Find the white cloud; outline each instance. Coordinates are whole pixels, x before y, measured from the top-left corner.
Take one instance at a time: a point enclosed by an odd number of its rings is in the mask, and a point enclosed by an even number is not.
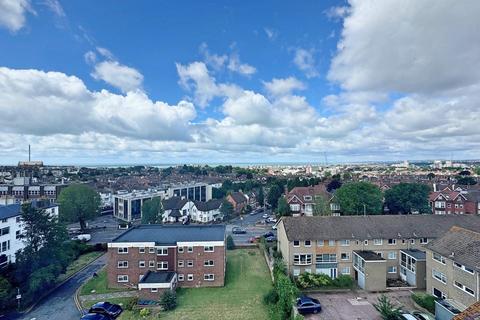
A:
[[[223,54],[223,55],[211,54],[206,43],[202,43],[199,49],[204,58],[204,62],[215,70],[218,71],[222,70],[225,66],[230,71],[238,73],[242,75],[249,76],[256,73],[256,68],[246,63],[241,63],[238,53],[234,52],[230,53],[230,55]],[[231,46],[235,48],[235,45]]]
[[[265,26],[264,31],[267,36],[269,40],[275,40],[277,38],[278,34],[279,33],[275,30],[271,28],[266,27]]]
[[[59,17],[65,17],[66,15],[61,5],[58,0],[45,0],[45,4],[53,13]]]
[[[228,60],[228,56],[227,55],[223,55],[211,54],[206,43],[202,43],[200,46],[200,53],[204,56],[205,62],[206,64],[210,66],[216,70],[218,70],[222,69]]]
[[[95,52],[91,51],[89,51],[84,54],[85,63],[90,64],[90,65],[95,63],[97,59]]]
[[[268,82],[263,83],[266,90],[271,96],[282,96],[291,94],[292,91],[297,90],[304,90],[306,87],[304,83],[294,77],[290,77],[282,79],[275,78]]]
[[[297,48],[295,51],[294,59],[293,61],[296,66],[303,72],[307,78],[313,78],[319,76],[319,72],[316,68],[315,61],[315,59],[313,55],[313,50],[308,50],[301,48]]]
[[[94,70],[92,77],[98,80],[102,80],[111,85],[119,89],[124,93],[130,91],[136,90],[142,88],[143,79],[143,75],[137,70],[133,68],[123,65],[116,61],[104,61],[95,65]]]
[[[23,28],[26,22],[26,18],[25,16],[27,12],[34,14],[36,13],[31,7],[29,0],[0,0],[0,26],[3,26],[11,31],[15,32]]]
[[[228,66],[227,66],[230,71],[236,72],[243,75],[247,75],[248,76],[253,74],[256,73],[256,68],[246,63],[242,63],[239,58],[238,54],[234,53],[230,55],[229,60]]]

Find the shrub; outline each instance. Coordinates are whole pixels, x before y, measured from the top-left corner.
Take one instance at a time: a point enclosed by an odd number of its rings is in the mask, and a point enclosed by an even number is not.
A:
[[[298,286],[304,289],[306,288],[319,287],[329,287],[334,286],[334,282],[333,281],[328,275],[322,274],[303,273],[297,278],[297,282]]]
[[[343,288],[350,288],[352,287],[354,282],[352,277],[348,275],[341,275],[332,281],[333,286]]]
[[[137,305],[138,301],[138,299],[136,298],[131,298],[127,300],[124,305],[124,309],[129,311],[133,310],[136,305]]]
[[[294,318],[294,320],[304,320],[305,319],[303,315],[299,314],[297,314]]]
[[[170,290],[166,290],[161,299],[160,304],[163,308],[166,311],[175,309],[177,305],[176,296],[175,292]]]
[[[274,304],[278,302],[278,295],[275,289],[273,287],[268,293],[264,295],[263,299],[264,303],[268,305],[269,304]]]
[[[381,314],[382,319],[387,320],[399,320],[401,315],[401,308],[399,307],[395,307],[391,302],[389,298],[382,294],[378,299],[376,304],[373,304],[374,308]]]
[[[282,319],[289,319],[291,310],[292,310],[294,298],[298,295],[298,290],[292,282],[289,277],[283,274],[279,273],[275,279],[275,289],[278,295],[277,308],[280,314]]]
[[[233,239],[231,235],[229,235],[226,240],[227,244],[227,250],[231,250],[235,249],[235,244]]]
[[[151,313],[149,309],[143,308],[142,308],[139,313],[139,315],[143,318],[145,318],[149,316],[150,314]]]
[[[434,314],[435,312],[435,302],[438,298],[428,294],[417,293],[413,293],[411,297],[417,304],[426,309],[430,312]]]
[[[273,271],[274,277],[276,278],[278,274],[288,275],[287,274],[287,269],[282,259],[276,259],[274,260]]]

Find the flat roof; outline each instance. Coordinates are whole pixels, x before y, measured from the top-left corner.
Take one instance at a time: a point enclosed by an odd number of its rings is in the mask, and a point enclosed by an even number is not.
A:
[[[385,259],[383,258],[378,254],[372,251],[368,250],[354,250],[354,253],[361,257],[363,260],[368,261],[385,261]]]
[[[142,278],[139,282],[142,283],[170,283],[176,273],[172,271],[166,271],[156,272],[148,271]]]
[[[414,249],[406,250],[402,249],[401,251],[414,258],[418,261],[425,261],[426,259],[426,255],[425,251],[417,250],[419,249]]]
[[[158,245],[174,245],[178,242],[212,241],[224,241],[225,237],[225,225],[221,224],[215,225],[169,225],[154,224],[150,225],[140,225],[128,230],[111,241],[115,243],[130,242],[154,242]]]

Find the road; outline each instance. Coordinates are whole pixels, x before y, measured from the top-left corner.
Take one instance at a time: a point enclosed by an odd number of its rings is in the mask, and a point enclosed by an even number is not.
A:
[[[276,231],[272,229],[273,224],[264,224],[265,219],[261,216],[266,212],[264,212],[253,215],[244,215],[243,218],[244,219],[236,218],[229,221],[226,227],[226,231],[227,235],[232,235],[233,239],[236,244],[245,244],[249,243],[249,238],[256,236],[260,236],[264,234],[269,231],[273,231],[276,235]],[[238,226],[246,229],[247,233],[245,234],[232,234],[232,227]],[[271,211],[267,211],[267,214],[271,214]]]
[[[78,273],[57,289],[41,301],[32,311],[20,318],[23,320],[41,320],[45,319],[50,320],[63,320],[78,319],[80,318],[80,314],[75,305],[74,300],[75,291],[96,272],[102,268],[106,263],[106,255],[103,255],[85,269]]]

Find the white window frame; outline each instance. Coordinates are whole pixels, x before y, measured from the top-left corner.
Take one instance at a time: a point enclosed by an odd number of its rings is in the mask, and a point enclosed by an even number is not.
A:
[[[117,275],[117,282],[120,283],[128,283],[129,281],[128,275]]]
[[[348,275],[352,274],[351,273],[351,271],[350,267],[343,267],[341,270],[341,274]],[[348,272],[346,272],[344,271],[348,270]]]
[[[215,250],[214,251],[214,246],[204,246],[204,252],[214,252]]]
[[[157,261],[157,270],[168,270],[168,261]]]
[[[396,245],[397,243],[396,239],[397,240],[398,239],[390,238],[392,239],[388,239],[387,242],[388,245]],[[393,241],[392,242],[392,243],[389,242]]]
[[[304,246],[307,247],[311,247],[311,240],[305,240],[304,242]],[[307,244],[308,241],[308,246]]]
[[[214,260],[204,260],[204,266],[207,267],[213,267],[215,265]]]
[[[154,293],[158,292],[158,288],[151,288],[150,292],[151,291],[153,293]]]
[[[139,261],[139,268],[145,268],[146,264],[144,260],[140,260],[142,261]]]
[[[149,268],[154,268],[155,266],[155,261],[153,260],[149,260]]]
[[[120,247],[117,249],[117,253],[120,254],[128,254],[128,247]]]
[[[204,281],[215,281],[215,275],[213,274],[204,274]]]
[[[139,247],[139,253],[141,254],[145,253],[145,247]]]
[[[187,262],[186,266],[191,268],[192,267],[194,266],[194,261],[192,260],[187,260]]]
[[[188,248],[187,246],[187,251],[188,253],[192,253],[193,251],[193,246],[189,246]]]
[[[434,269],[432,269],[432,277],[438,281],[444,284],[448,283],[447,282],[447,278],[445,274],[441,272]],[[435,275],[438,274],[438,277]]]
[[[350,240],[346,239],[342,240],[340,240],[340,246],[350,246]]]
[[[187,274],[187,281],[193,281],[194,277],[193,279],[193,274]]]
[[[334,240],[328,240],[328,246],[332,247],[336,245],[336,241]]]
[[[293,243],[293,247],[300,247],[300,241],[296,240],[294,240]]]
[[[184,251],[184,247],[180,246],[177,248],[178,253],[183,253]]]
[[[157,248],[157,250],[156,255],[159,256],[168,256],[168,248],[164,247],[160,247],[162,248]],[[159,252],[160,250],[160,254]]]
[[[374,245],[382,245],[383,243],[383,239],[374,239],[373,242]]]
[[[437,262],[444,265],[446,264],[446,258],[441,255],[437,253],[433,252],[432,255],[432,259]],[[436,256],[437,254],[440,258],[438,260]]]
[[[317,240],[317,246],[319,247],[323,247],[324,245],[324,240]]]
[[[183,282],[184,280],[184,274],[178,274],[178,281]]]
[[[388,273],[392,274],[397,273],[397,267],[395,266],[391,266],[387,267],[387,273]],[[389,271],[390,268],[392,268],[392,271]]]
[[[350,261],[350,253],[348,252],[341,252],[340,255],[340,260],[343,261]],[[347,256],[347,258],[345,259],[342,258],[342,254],[346,254]]]
[[[397,252],[393,251],[389,251],[388,254],[387,258],[390,260],[396,260],[397,258]]]
[[[178,260],[178,267],[180,268],[184,267],[184,260]]]
[[[153,247],[149,247],[149,253],[153,254],[154,252],[155,254],[155,248]]]
[[[117,261],[117,268],[120,269],[124,269],[128,268],[128,261],[124,260],[119,260],[121,261]]]

